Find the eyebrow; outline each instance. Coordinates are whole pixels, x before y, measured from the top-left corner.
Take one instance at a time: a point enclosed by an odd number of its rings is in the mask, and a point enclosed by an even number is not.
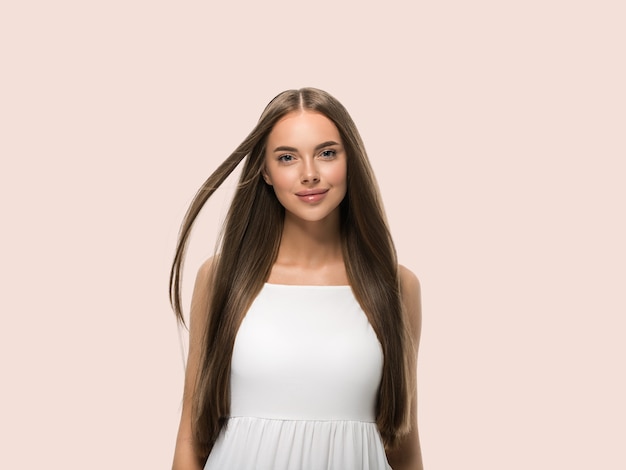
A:
[[[283,151],[292,152],[298,152],[298,149],[293,147],[287,146],[279,146],[274,149],[274,152],[279,152]],[[327,141],[317,145],[314,150],[317,151],[323,148],[335,145],[339,145],[340,144],[334,141]]]

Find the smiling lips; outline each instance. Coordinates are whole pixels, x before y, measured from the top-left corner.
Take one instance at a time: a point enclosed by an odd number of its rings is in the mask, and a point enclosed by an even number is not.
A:
[[[306,190],[295,193],[296,195],[301,201],[309,203],[314,203],[319,201],[323,199],[326,195],[329,190],[327,189],[313,189],[309,190]]]

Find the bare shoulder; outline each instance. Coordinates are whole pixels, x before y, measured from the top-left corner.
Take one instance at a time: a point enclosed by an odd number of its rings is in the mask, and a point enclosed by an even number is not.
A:
[[[199,267],[197,277],[207,281],[211,280],[213,271],[215,267],[215,257],[212,256],[205,260]]]
[[[418,277],[410,270],[403,265],[399,265],[399,274],[402,300],[415,341],[419,340],[421,329],[421,287]]]
[[[398,270],[401,283],[403,288],[416,289],[419,291],[420,285],[418,277],[409,269],[403,265],[398,265]]]
[[[216,261],[215,257],[210,257],[201,264],[199,268],[197,273],[196,278],[194,289],[195,293],[207,295],[213,279],[214,271],[216,267]]]
[[[399,265],[399,275],[403,302],[408,306],[415,304],[420,302],[421,288],[418,277],[410,270],[403,265]]]
[[[191,324],[202,324],[206,321],[207,307],[209,303],[211,287],[215,266],[215,260],[213,256],[204,261],[199,268],[196,277],[191,305]]]

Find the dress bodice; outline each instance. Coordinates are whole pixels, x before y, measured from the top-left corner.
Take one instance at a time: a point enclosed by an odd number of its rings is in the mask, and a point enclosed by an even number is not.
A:
[[[376,470],[389,469],[382,441],[375,422],[376,399],[382,373],[383,359],[382,349],[375,333],[349,286],[303,286],[270,284],[266,283],[246,314],[237,333],[231,363],[231,401],[230,416],[207,461],[205,469],[260,470]]]

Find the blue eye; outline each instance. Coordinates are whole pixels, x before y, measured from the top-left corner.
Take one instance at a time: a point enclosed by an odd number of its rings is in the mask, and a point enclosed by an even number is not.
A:
[[[336,156],[336,150],[325,150],[321,152],[321,156],[325,158],[332,158]]]
[[[280,162],[284,162],[287,163],[293,161],[294,157],[292,155],[288,154],[286,154],[279,156],[278,159]]]

